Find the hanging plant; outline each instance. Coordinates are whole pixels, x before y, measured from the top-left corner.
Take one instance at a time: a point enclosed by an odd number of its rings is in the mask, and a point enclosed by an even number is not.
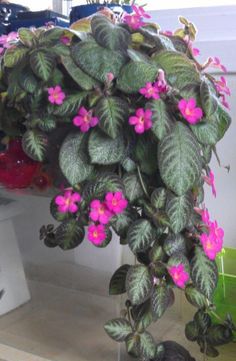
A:
[[[1,69],[1,129],[12,138],[19,137],[25,154],[37,164],[42,163],[50,173],[51,181],[58,190],[51,202],[51,214],[60,223],[55,229],[52,225],[41,227],[41,237],[49,247],[59,247],[65,250],[77,247],[84,239],[87,226],[87,239],[97,247],[106,247],[112,239],[113,230],[120,238],[121,244],[128,244],[138,261],[137,265],[123,265],[114,274],[110,283],[110,295],[127,294],[126,311],[122,317],[106,322],[105,329],[109,336],[118,342],[125,342],[128,354],[141,360],[190,360],[189,352],[174,342],[157,342],[147,329],[151,323],[157,321],[174,302],[174,289],[179,288],[184,292],[188,301],[198,308],[193,320],[186,325],[185,333],[188,339],[199,344],[201,352],[214,357],[219,353],[215,347],[232,341],[234,325],[229,315],[219,324],[212,323],[213,295],[217,284],[218,274],[215,258],[222,248],[224,232],[210,216],[204,205],[204,183],[210,185],[215,196],[214,176],[209,164],[217,142],[222,139],[231,122],[230,116],[225,109],[228,105],[225,98],[230,92],[223,77],[217,80],[205,71],[211,66],[226,70],[217,58],[209,58],[203,66],[196,60],[199,50],[193,47],[196,31],[194,25],[185,19],[179,18],[184,27],[174,33],[161,31],[156,24],[144,22],[149,16],[142,7],[133,6],[134,13],[117,22],[99,14],[87,20],[88,31],[84,31],[84,22],[75,30],[58,28],[20,29],[17,37],[5,44],[2,50]]]

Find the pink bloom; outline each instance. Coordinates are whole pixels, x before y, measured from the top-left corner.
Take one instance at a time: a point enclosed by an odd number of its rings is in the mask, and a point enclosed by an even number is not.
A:
[[[63,35],[65,36],[61,36],[60,41],[61,43],[65,45],[69,45],[71,42],[71,41],[70,37]]]
[[[208,226],[209,230],[208,234],[204,233],[200,236],[200,240],[203,247],[205,253],[209,259],[214,260],[217,254],[217,253],[221,252],[223,245],[224,232],[222,228],[218,227],[218,225],[216,221],[212,222],[209,221]]]
[[[165,74],[163,70],[161,68],[158,73],[157,81],[154,84],[154,86],[158,89],[156,90],[160,93],[167,93],[169,90],[169,85],[168,87],[167,82],[165,78]]]
[[[203,116],[203,112],[201,108],[197,107],[196,106],[196,101],[194,98],[190,98],[189,100],[184,99],[180,100],[178,104],[178,108],[185,119],[191,124],[196,124]]]
[[[105,224],[109,223],[110,219],[112,216],[112,214],[108,209],[105,203],[103,203],[98,200],[93,200],[90,205],[91,210],[89,214],[89,216],[92,220],[96,222],[97,221],[101,223],[101,224]]]
[[[152,111],[148,109],[146,110],[142,109],[144,108],[140,108],[136,110],[136,115],[134,116],[129,117],[129,124],[134,126],[136,133],[141,134],[152,127]]]
[[[221,97],[221,101],[222,105],[223,105],[228,109],[230,109],[229,103],[226,101],[226,99],[225,95],[222,94]]]
[[[211,57],[208,59],[208,63],[210,67],[216,68],[221,70],[222,72],[227,73],[227,71],[226,67],[222,64],[221,63],[220,59],[217,57]]]
[[[217,221],[213,221],[215,222],[210,222],[209,224],[210,234],[215,238],[216,242],[223,243],[224,234],[224,230],[223,229],[218,227]]]
[[[178,287],[183,288],[185,287],[185,285],[189,279],[189,275],[185,270],[185,268],[183,264],[180,264],[176,266],[169,267],[168,271],[172,278],[174,282]]]
[[[59,85],[56,85],[58,86],[48,88],[48,99],[51,104],[54,104],[59,105],[63,104],[65,97],[65,93],[64,93]]]
[[[88,227],[88,240],[95,245],[99,246],[100,245],[103,243],[106,238],[106,231],[104,225],[101,224],[97,225],[96,225],[93,224]]]
[[[107,74],[107,80],[110,84],[114,79],[114,74],[110,72],[108,73]]]
[[[162,34],[168,36],[173,36],[173,32],[169,30],[165,30],[167,31],[163,31]]]
[[[145,12],[144,8],[141,6],[132,5],[132,9],[136,15],[140,16],[141,17],[148,18],[146,19],[151,18],[151,16]]]
[[[210,216],[208,211],[209,210],[205,208],[203,209],[196,207],[194,207],[195,212],[199,214],[200,215],[201,215],[202,220],[205,225],[209,226],[210,222]]]
[[[197,48],[191,47],[191,51],[193,56],[196,57],[200,55],[200,50]]]
[[[159,93],[157,87],[150,82],[147,82],[144,88],[141,88],[139,91],[139,93],[143,95],[145,98],[150,99],[150,98],[154,99],[158,99],[160,98]]]
[[[66,191],[63,196],[61,195],[60,195],[55,198],[55,202],[57,206],[58,204],[58,211],[62,213],[70,212],[71,213],[76,213],[78,209],[78,205],[76,203],[80,202],[81,201],[81,197],[79,193],[74,192],[74,193],[70,190],[68,191]]]
[[[209,176],[203,176],[204,181],[209,185],[210,185],[212,189],[212,193],[214,196],[215,198],[216,196],[215,180],[214,173],[211,171],[210,170]]]
[[[113,192],[108,192],[106,195],[105,199],[106,205],[110,211],[114,213],[114,214],[118,214],[122,213],[127,206],[128,205],[128,201],[124,198],[122,192],[118,192],[112,193]]]
[[[87,132],[91,127],[95,127],[98,124],[99,120],[97,117],[93,117],[92,114],[92,110],[90,110],[88,111],[85,107],[81,107],[78,112],[78,115],[74,117],[73,122],[74,125],[78,127],[80,127],[81,132]]]
[[[227,87],[227,82],[225,78],[226,77],[221,76],[220,79],[220,80],[215,81],[216,89],[219,93],[225,93],[225,94],[230,96],[231,94],[231,92],[228,86]]]
[[[125,15],[123,19],[124,19],[124,21],[127,25],[134,30],[136,30],[143,26],[144,25],[146,24],[141,20],[142,18],[140,16],[136,15],[127,15],[129,14]]]

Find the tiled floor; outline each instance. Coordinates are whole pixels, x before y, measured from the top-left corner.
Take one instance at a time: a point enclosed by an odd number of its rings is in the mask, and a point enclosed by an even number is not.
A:
[[[118,345],[108,338],[104,332],[103,325],[107,320],[119,314],[119,306],[115,298],[108,297],[92,293],[55,286],[34,280],[29,283],[32,295],[31,302],[0,318],[0,357],[5,361],[118,361]],[[152,331],[157,339],[172,339],[186,346],[196,358],[197,361],[203,360],[196,345],[187,341],[184,335],[184,324],[177,315],[183,306],[181,298],[177,297],[177,303],[174,309],[170,310],[165,317],[152,327]],[[225,350],[218,361],[236,361],[236,347]],[[121,356],[119,360],[124,361],[128,360],[125,356]]]

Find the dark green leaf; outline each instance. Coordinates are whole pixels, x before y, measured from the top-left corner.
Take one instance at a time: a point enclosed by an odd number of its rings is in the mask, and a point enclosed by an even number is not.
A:
[[[132,328],[130,324],[126,319],[119,318],[108,321],[104,326],[104,328],[108,335],[114,340],[118,342],[122,342],[126,340],[126,339],[132,332]]]
[[[194,316],[194,321],[196,322],[198,329],[199,327],[200,333],[201,333],[205,334],[207,330],[211,325],[211,319],[207,312],[206,312],[203,310],[199,310]]]
[[[132,316],[135,322],[135,328],[138,332],[142,332],[147,328],[149,327],[153,320],[151,309],[150,301],[149,300],[138,306],[133,306],[132,309]]]
[[[76,247],[80,244],[81,244],[84,238],[85,234],[84,227],[80,225],[76,219],[71,219],[63,222],[57,229],[55,234],[57,243],[61,249],[66,250],[74,249]]]
[[[30,64],[32,69],[36,76],[45,81],[47,81],[51,76],[54,69],[55,63],[55,59],[51,52],[46,50],[39,50],[37,49],[31,54],[30,59]]]
[[[133,209],[128,207],[120,214],[118,214],[112,217],[111,222],[111,224],[116,233],[120,236],[124,238],[126,238],[128,229],[133,222],[137,219],[138,215],[138,213]]]
[[[205,305],[206,307],[206,300],[205,296],[198,291],[193,285],[188,285],[185,289],[185,295],[188,301],[189,302],[194,306],[198,308],[203,308]]]
[[[170,133],[174,125],[173,118],[170,114],[170,113],[166,104],[162,99],[157,99],[159,100],[152,100],[151,102],[147,103],[146,108],[151,110],[153,114],[152,113],[152,118],[153,124],[151,130],[157,138],[158,140],[162,140],[168,133]]]
[[[218,102],[216,97],[211,88],[214,86],[210,87],[209,82],[208,82],[204,80],[201,82],[200,91],[201,101],[204,112],[207,118],[213,115],[217,109],[217,104]]]
[[[150,295],[152,287],[152,278],[150,273],[148,267],[147,267],[143,265],[137,265],[130,267],[130,268],[127,275],[126,282],[126,288],[128,297],[130,300],[132,304],[137,305],[142,304]]]
[[[187,323],[185,327],[185,334],[186,338],[190,341],[196,341],[199,333],[199,330],[196,322],[195,321],[191,321]]]
[[[29,67],[25,67],[22,72],[21,71],[18,81],[19,81],[19,85],[23,88],[22,89],[31,94],[34,94],[39,85],[37,80],[33,73]]]
[[[156,345],[154,340],[151,334],[150,333],[145,331],[146,332],[141,333],[140,336],[140,348],[141,354],[145,357],[149,359],[152,359],[154,356],[155,358],[156,350]]]
[[[215,262],[210,260],[205,254],[202,248],[198,247],[195,247],[195,254],[191,262],[191,277],[193,281],[195,287],[204,295],[211,301],[213,294],[216,287],[218,278],[218,274],[217,267]]]
[[[51,116],[46,115],[43,117],[44,118],[39,120],[38,126],[41,130],[45,132],[49,132],[55,129],[57,124],[56,125],[56,120]]]
[[[183,264],[185,269],[185,271],[189,273],[189,263],[188,258],[184,255],[180,253],[175,253],[173,254],[172,254],[168,261],[168,267],[175,266],[180,265],[178,264]]]
[[[206,351],[206,355],[210,357],[218,357],[219,355],[219,354],[218,350],[211,346],[212,345],[207,344]]]
[[[135,155],[136,159],[139,164],[141,171],[148,175],[151,175],[157,171],[157,164],[156,160],[157,146],[156,142],[152,141],[149,136],[144,134],[142,137],[139,137],[135,148]]]
[[[163,247],[166,254],[170,256],[174,254],[174,253],[178,253],[185,254],[186,252],[186,242],[184,236],[181,234],[169,234],[167,238],[165,239]]]
[[[33,130],[29,130],[25,133],[24,134],[22,141],[22,145],[25,152],[29,157],[37,161],[38,161],[42,162],[45,158],[47,148],[48,144],[48,139],[46,135],[44,133],[34,129]]]
[[[167,199],[166,208],[166,212],[170,222],[170,226],[173,232],[176,234],[182,231],[186,226],[187,225],[192,212],[193,206],[193,200],[192,195],[193,194],[190,193],[177,197],[172,194],[169,194]]]
[[[153,292],[151,297],[152,313],[154,321],[157,321],[157,319],[161,318],[169,306],[170,302],[170,299],[173,298],[173,294],[172,296],[173,291],[172,290],[169,286],[165,285],[158,285],[154,287]]]
[[[7,49],[4,55],[4,65],[7,67],[12,68],[15,66],[28,55],[29,49],[23,46],[20,46],[14,45]]]
[[[165,207],[166,200],[167,196],[167,192],[165,188],[160,187],[160,188],[155,189],[151,195],[151,203],[156,209],[160,209]]]
[[[207,342],[214,346],[218,346],[226,344],[232,341],[233,339],[233,334],[231,329],[230,328],[223,325],[217,324],[219,325],[213,325],[207,329]]]
[[[165,253],[162,247],[157,240],[153,245],[150,251],[150,257],[151,261],[155,263],[155,262],[163,260],[163,259],[165,255]]]
[[[180,196],[184,194],[193,187],[194,184],[198,182],[201,175],[202,166],[201,159],[200,148],[195,138],[187,126],[179,122],[175,126],[170,134],[163,138],[159,145],[158,156],[159,165],[161,176],[167,187]]]
[[[126,265],[122,265],[122,266],[116,270],[112,277],[110,281],[109,290],[109,294],[112,295],[118,295],[122,294],[126,292],[126,287],[125,285],[127,273],[130,267],[130,265]]]
[[[52,107],[53,111],[53,114],[62,117],[66,116],[70,116],[76,113],[80,107],[82,103],[85,99],[87,97],[88,93],[84,91],[82,91],[75,94],[67,96],[64,101],[62,105]]]
[[[132,203],[141,198],[144,196],[144,193],[138,176],[137,173],[136,173],[130,172],[132,173],[126,173],[123,179],[123,183],[124,182],[126,196],[131,203]]]
[[[125,339],[127,353],[133,357],[136,358],[140,356],[140,338],[139,334],[132,334],[128,336],[126,340]]]
[[[153,227],[149,221],[145,219],[140,219],[136,221],[129,227],[127,237],[129,245],[129,246],[133,253],[135,254],[141,251],[145,250],[151,245],[155,238],[154,228]]]

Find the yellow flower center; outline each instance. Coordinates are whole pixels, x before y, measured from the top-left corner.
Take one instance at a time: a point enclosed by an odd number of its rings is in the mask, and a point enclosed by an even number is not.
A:
[[[98,232],[96,231],[93,232],[93,237],[96,238],[98,237]]]

